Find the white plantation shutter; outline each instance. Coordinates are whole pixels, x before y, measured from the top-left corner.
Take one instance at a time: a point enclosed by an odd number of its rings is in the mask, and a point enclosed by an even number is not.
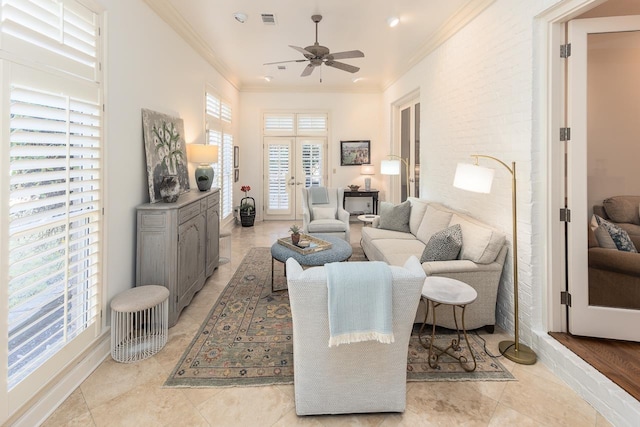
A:
[[[216,186],[220,188],[221,218],[223,219],[233,214],[233,138],[231,125],[232,121],[232,106],[212,93],[207,92],[205,95],[206,101],[206,121],[208,129],[208,143],[219,147],[218,154],[218,162],[213,165],[215,174]]]
[[[324,159],[323,150],[323,143],[315,143],[303,142],[301,147],[302,153],[302,166],[305,177],[305,188],[323,186],[323,173],[324,169],[323,164]]]
[[[288,181],[291,175],[290,157],[291,147],[288,143],[279,144],[271,142],[268,146],[268,166],[267,170],[268,188],[268,195],[267,207],[268,211],[289,210],[289,205],[290,197],[288,187]]]
[[[295,114],[281,114],[269,113],[264,115],[263,122],[263,131],[264,135],[295,135]]]
[[[98,78],[98,55],[97,40],[99,33],[96,14],[77,2],[53,0],[2,0],[2,29],[2,50],[26,57],[51,67],[67,71],[75,75],[94,80]]]
[[[10,389],[15,386],[81,333],[96,324],[99,311],[98,293],[100,276],[101,196],[101,106],[98,99],[80,99],[31,87],[13,85],[10,90],[9,203],[9,323],[8,369]]]
[[[328,131],[328,123],[327,114],[296,114],[297,122],[297,135],[326,135]]]

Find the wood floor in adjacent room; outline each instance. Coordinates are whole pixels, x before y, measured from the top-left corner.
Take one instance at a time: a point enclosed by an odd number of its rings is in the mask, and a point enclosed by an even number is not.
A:
[[[565,333],[551,332],[549,334],[626,391],[640,402],[640,343],[587,337],[576,336]]]

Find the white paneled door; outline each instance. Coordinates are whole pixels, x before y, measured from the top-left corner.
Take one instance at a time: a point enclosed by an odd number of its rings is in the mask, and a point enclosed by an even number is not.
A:
[[[640,62],[637,57],[640,50],[640,16],[617,17],[574,20],[569,23],[569,41],[571,45],[571,53],[568,59],[567,101],[568,125],[571,130],[571,137],[567,147],[567,199],[571,212],[571,219],[567,226],[568,288],[571,298],[569,313],[569,330],[572,334],[625,340],[640,341],[640,310],[597,305],[590,295],[587,231],[592,214],[592,205],[596,203],[594,196],[607,179],[620,175],[619,167],[625,156],[624,149],[608,150],[599,149],[606,146],[611,147],[611,138],[620,139],[620,128],[639,125],[638,116],[628,111],[639,111],[640,98],[634,92],[640,72]],[[618,115],[610,119],[604,119],[601,111],[625,106]],[[590,170],[598,170],[598,180],[594,181],[589,175]],[[618,179],[619,184],[609,188],[621,188],[623,179]],[[604,105],[609,99],[613,102],[608,107]],[[617,165],[606,169],[605,164]],[[640,132],[638,127],[633,138]],[[637,138],[632,143],[637,144]]]
[[[313,186],[325,186],[327,174],[326,154],[327,148],[327,139],[323,137],[264,137],[264,156],[265,186],[264,191],[265,219],[300,220],[302,217],[301,188],[307,188]]]

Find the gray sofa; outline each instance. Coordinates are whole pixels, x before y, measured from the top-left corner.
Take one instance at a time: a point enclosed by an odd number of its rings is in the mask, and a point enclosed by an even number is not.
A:
[[[478,293],[476,301],[468,306],[465,315],[465,325],[467,329],[486,328],[489,332],[493,332],[498,288],[507,251],[505,235],[499,231],[466,215],[439,204],[416,198],[409,198],[411,209],[409,224],[410,232],[401,232],[378,228],[379,220],[375,220],[371,227],[363,227],[361,245],[369,261],[385,261],[391,265],[402,266],[412,254],[420,259],[426,244],[433,234],[455,224],[460,224],[462,231],[462,247],[458,259],[447,261],[434,261],[422,263],[422,267],[427,276],[441,276],[459,280],[472,286]],[[439,306],[437,310],[437,325],[453,329],[455,325],[451,309],[446,306]],[[424,321],[424,305],[420,304],[415,319],[416,324]]]
[[[589,246],[588,255],[589,273],[589,305],[633,309],[640,309],[640,253],[620,251],[613,245],[599,242],[598,236],[590,226],[589,233]],[[592,208],[595,214],[625,230],[635,245],[636,249],[640,251],[640,196],[615,196],[604,200],[602,205],[597,205]]]

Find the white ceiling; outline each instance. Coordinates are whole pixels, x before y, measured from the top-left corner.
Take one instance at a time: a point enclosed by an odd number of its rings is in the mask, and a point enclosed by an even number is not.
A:
[[[236,87],[240,90],[363,91],[380,91],[387,87],[432,50],[472,19],[494,0],[248,0],[145,0],[154,11],[166,21]],[[334,52],[360,49],[365,54],[364,58],[345,59],[340,61],[361,68],[354,74],[322,65],[307,77],[299,77],[307,63],[288,63],[285,70],[279,70],[276,65],[262,65],[267,62],[303,59],[303,55],[288,46],[307,47],[315,42],[315,26],[310,17],[314,14],[320,14],[324,17],[318,26],[318,42]],[[265,25],[260,16],[264,13],[275,14],[276,25]],[[400,16],[400,24],[394,28],[388,27],[387,18],[393,15]],[[243,12],[249,17],[244,24],[234,20],[234,12]],[[264,76],[273,76],[272,82],[265,81]],[[362,78],[359,82],[353,83],[354,76]]]

